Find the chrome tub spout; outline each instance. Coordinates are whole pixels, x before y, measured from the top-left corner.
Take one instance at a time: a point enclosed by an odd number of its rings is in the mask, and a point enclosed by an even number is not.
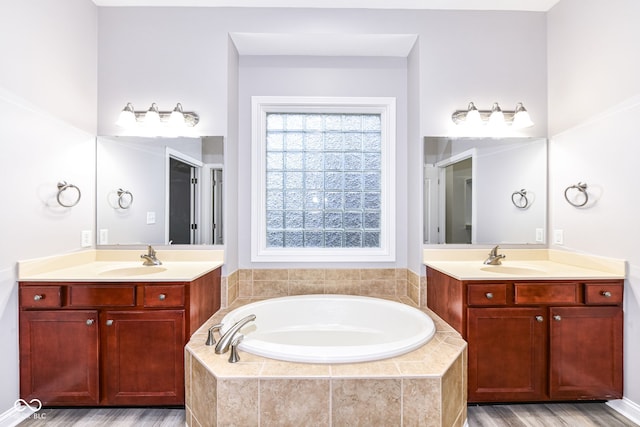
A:
[[[215,354],[221,354],[226,353],[229,349],[234,339],[234,337],[243,326],[250,322],[256,320],[256,315],[252,314],[245,317],[237,322],[223,335],[221,337],[215,348]]]

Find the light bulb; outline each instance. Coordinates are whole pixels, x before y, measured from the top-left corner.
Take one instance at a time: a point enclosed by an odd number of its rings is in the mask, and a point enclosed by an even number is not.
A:
[[[172,112],[169,118],[169,124],[172,126],[185,126],[186,124],[185,117],[183,111],[182,106],[179,102]]]
[[[479,126],[483,124],[480,113],[475,106],[473,102],[469,102],[468,109],[466,114],[465,123],[468,126]]]
[[[530,127],[534,125],[527,110],[526,110],[521,102],[516,105],[513,121],[512,127],[518,129],[523,128]]]
[[[120,112],[119,117],[116,123],[119,126],[128,128],[136,125],[136,121],[135,112],[133,107],[131,103],[127,103],[123,110]]]
[[[152,104],[148,111],[146,112],[144,120],[145,125],[150,126],[156,126],[160,124],[160,117],[158,109],[156,103],[152,103]]]
[[[501,127],[505,125],[505,123],[504,114],[499,106],[498,102],[494,103],[489,118],[489,125],[493,127]]]

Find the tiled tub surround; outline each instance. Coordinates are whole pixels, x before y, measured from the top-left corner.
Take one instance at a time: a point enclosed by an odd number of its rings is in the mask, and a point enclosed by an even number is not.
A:
[[[409,297],[414,305],[426,306],[424,283],[421,288],[421,278],[415,273],[407,269],[399,269],[389,268],[387,269],[242,269],[235,272],[223,279],[223,301],[223,306],[227,306],[237,298],[265,298],[306,294],[344,294],[368,296],[395,297]]]
[[[380,425],[463,426],[466,419],[466,344],[453,329],[429,311],[424,310],[435,320],[437,331],[433,339],[419,349],[401,356],[379,361],[353,364],[311,364],[284,362],[240,352],[241,361],[234,364],[228,363],[228,354],[216,355],[213,346],[206,346],[207,328],[219,322],[228,311],[258,299],[240,298],[229,307],[215,314],[192,338],[185,350],[186,398],[186,424],[195,427],[238,425],[265,426],[269,425],[290,426],[310,425],[317,426]],[[390,299],[415,306],[409,298],[403,296]]]

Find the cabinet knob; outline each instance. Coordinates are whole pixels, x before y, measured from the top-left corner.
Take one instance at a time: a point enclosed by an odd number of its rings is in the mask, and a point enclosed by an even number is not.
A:
[[[540,315],[536,315],[538,316],[535,316],[536,321],[538,322],[542,322],[544,321],[544,317]]]
[[[607,298],[611,297],[612,295],[610,291],[603,291],[602,290],[601,295]]]
[[[160,295],[159,293],[159,297],[158,295],[159,300],[164,301],[166,298],[166,294],[162,293]]]
[[[560,315],[555,315],[553,316],[554,320],[559,321],[562,319]]]
[[[94,319],[87,319],[86,321],[86,325],[90,326],[94,324]]]
[[[36,301],[38,301],[44,298],[44,296],[39,294],[35,294],[37,295],[34,295],[33,299]]]
[[[492,294],[494,293],[488,292],[486,293],[485,294],[486,298],[488,299],[492,299],[494,295]]]
[[[107,327],[108,326],[112,326],[114,322],[112,319],[108,319],[106,322]]]

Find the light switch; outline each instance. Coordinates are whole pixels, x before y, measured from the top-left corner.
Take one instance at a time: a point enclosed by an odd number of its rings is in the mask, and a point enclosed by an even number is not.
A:
[[[146,221],[147,224],[155,224],[156,222],[156,213],[154,212],[147,212]]]
[[[563,230],[561,229],[557,229],[555,230],[554,231],[554,244],[561,245],[563,244]]]
[[[108,244],[108,229],[100,229],[99,232],[99,244],[104,245]]]
[[[92,245],[91,240],[91,230],[83,230],[81,234],[81,247],[89,247]]]
[[[538,242],[544,242],[544,230],[541,228],[536,228],[535,233],[535,241]]]

